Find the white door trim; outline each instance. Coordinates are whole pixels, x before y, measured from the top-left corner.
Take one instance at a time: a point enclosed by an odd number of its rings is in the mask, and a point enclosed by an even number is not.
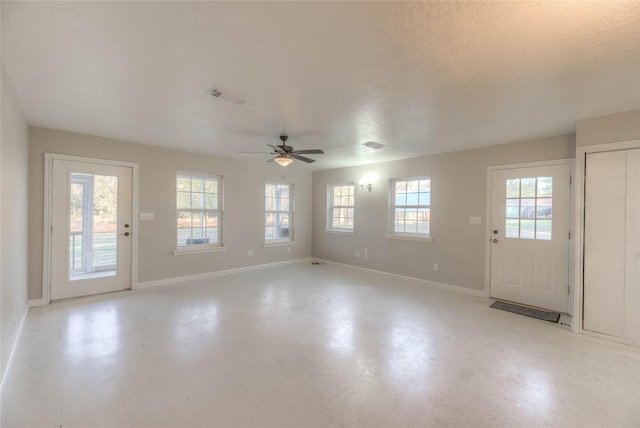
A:
[[[629,141],[616,142],[586,146],[580,146],[576,147],[576,174],[574,200],[575,207],[578,207],[574,211],[574,223],[577,227],[573,247],[573,285],[572,289],[577,291],[573,293],[572,299],[574,311],[573,315],[572,330],[577,333],[583,333],[582,324],[583,326],[583,306],[584,279],[583,275],[584,263],[584,218],[585,210],[584,201],[585,179],[585,169],[586,155],[593,153],[612,151],[640,148],[640,140],[631,140]]]
[[[572,239],[575,235],[574,230],[574,182],[573,178],[576,172],[575,163],[575,159],[563,159],[511,164],[487,166],[487,174],[485,228],[485,266],[484,293],[485,297],[490,297],[491,263],[491,230],[492,208],[492,191],[493,184],[492,175],[494,171],[522,168],[536,167],[569,164],[571,173],[569,211],[569,229]],[[569,282],[570,286],[569,305],[569,314],[573,315],[575,309],[573,295],[575,294],[573,285],[574,283],[574,246],[569,245],[569,253],[568,257],[569,263]]]
[[[53,170],[53,160],[64,160],[132,168],[132,229],[135,233],[132,233],[131,272],[131,289],[137,288],[138,219],[138,164],[134,163],[58,154],[49,153],[45,153],[44,172],[44,217],[43,240],[43,259],[42,298],[43,304],[49,304],[51,301],[50,286],[51,278],[51,239],[52,211],[51,206],[53,186],[51,181]]]

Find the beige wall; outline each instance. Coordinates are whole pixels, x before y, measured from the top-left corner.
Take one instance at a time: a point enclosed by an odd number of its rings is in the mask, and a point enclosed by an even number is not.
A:
[[[486,230],[486,183],[488,166],[557,159],[575,158],[575,134],[544,139],[369,165],[317,172],[313,174],[313,241],[312,253],[314,257],[476,290],[484,289],[485,236]],[[431,230],[433,241],[429,243],[390,239],[386,239],[388,216],[388,179],[413,176],[430,176],[432,185]],[[327,184],[350,181],[356,182],[355,236],[326,233]],[[371,193],[360,189],[357,183],[362,175],[373,171],[380,176]],[[482,225],[469,224],[469,216],[482,216]],[[368,248],[368,260],[355,257],[355,251],[362,252]],[[439,263],[439,271],[433,271],[433,263]]]
[[[1,189],[0,206],[0,325],[0,372],[3,378],[16,339],[19,328],[27,309],[27,267],[28,203],[27,199],[28,189],[28,129],[11,82],[4,68],[1,64],[1,113],[0,160],[0,185]]]
[[[576,126],[576,146],[583,146],[635,140],[640,140],[640,109],[593,118],[578,120]]]
[[[29,131],[29,167],[30,171],[29,194],[30,211],[29,216],[30,235],[29,244],[29,299],[41,298],[42,287],[43,175],[45,152],[139,163],[139,211],[155,213],[155,221],[139,221],[138,240],[138,282],[146,282],[309,257],[311,252],[311,172],[291,167],[284,168],[264,162],[245,162],[186,152],[42,128],[32,127]],[[176,228],[175,187],[176,171],[201,172],[224,176],[224,243],[229,251],[174,256]],[[264,181],[287,182],[294,183],[296,192],[295,235],[296,244],[290,246],[290,253],[285,246],[263,248],[264,231]],[[247,255],[248,249],[254,251],[252,258]]]

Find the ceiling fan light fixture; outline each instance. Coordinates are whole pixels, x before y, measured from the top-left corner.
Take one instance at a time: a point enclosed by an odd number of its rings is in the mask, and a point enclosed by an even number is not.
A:
[[[292,159],[286,156],[282,155],[277,157],[274,160],[275,162],[284,167],[285,167],[291,164],[293,161]]]

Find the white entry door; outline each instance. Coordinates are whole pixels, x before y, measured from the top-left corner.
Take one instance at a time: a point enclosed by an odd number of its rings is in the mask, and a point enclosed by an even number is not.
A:
[[[132,168],[120,166],[57,159],[53,159],[52,167],[51,218],[51,296],[52,300],[116,291],[131,288],[132,178]]]
[[[570,164],[555,165],[496,170],[492,171],[492,193],[490,293],[491,297],[562,312],[568,312],[569,291],[570,193]]]

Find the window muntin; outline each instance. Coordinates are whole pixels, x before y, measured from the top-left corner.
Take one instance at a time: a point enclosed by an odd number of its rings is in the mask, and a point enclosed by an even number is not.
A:
[[[420,177],[421,178],[401,179],[390,180],[390,191],[391,189],[390,202],[391,234],[428,238],[430,235],[430,209],[431,195],[430,178]]]
[[[505,238],[512,238],[546,240],[552,240],[552,197],[553,177],[532,177],[528,178],[506,179]]]
[[[199,175],[194,175],[186,173],[178,173],[176,180],[177,234],[177,246],[178,250],[199,249],[209,246],[222,246],[222,177]]]
[[[293,219],[294,207],[293,192],[294,188],[293,184],[271,183],[267,182],[265,185],[265,241],[293,241]]]
[[[334,231],[341,231],[354,232],[355,188],[354,183],[347,183],[345,184],[333,184],[328,186],[328,206],[327,229]]]

